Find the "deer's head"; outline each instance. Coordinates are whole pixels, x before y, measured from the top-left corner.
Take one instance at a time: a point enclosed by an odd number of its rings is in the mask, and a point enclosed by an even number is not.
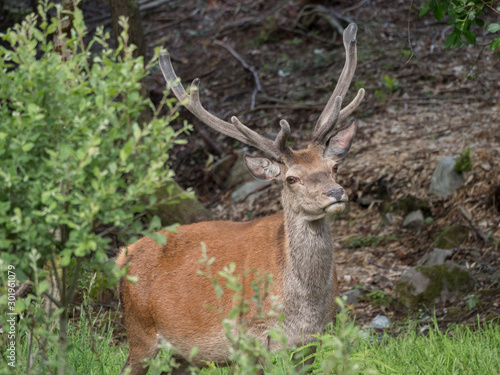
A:
[[[291,131],[288,122],[284,120],[279,121],[281,129],[274,142],[250,129],[233,116],[230,123],[218,118],[202,107],[199,98],[199,78],[193,81],[189,96],[185,91],[174,71],[167,53],[160,57],[160,66],[168,85],[181,103],[200,120],[213,129],[225,135],[257,148],[271,156],[270,158],[245,156],[246,165],[255,178],[263,180],[276,179],[282,181],[284,202],[289,209],[309,220],[315,220],[330,214],[343,212],[348,198],[344,190],[336,181],[338,163],[349,151],[356,128],[354,121],[339,129],[335,129],[337,124],[343,123],[352,112],[358,107],[364,96],[364,89],[360,89],[351,103],[341,110],[342,102],[348,89],[356,68],[357,53],[356,48],[356,38],[357,26],[351,23],[344,31],[343,40],[346,51],[346,61],[335,89],[315,126],[312,140],[307,148],[296,151],[287,146],[287,140]]]

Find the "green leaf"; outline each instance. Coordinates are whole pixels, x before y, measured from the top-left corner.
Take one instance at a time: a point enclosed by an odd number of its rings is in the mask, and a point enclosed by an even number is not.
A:
[[[445,48],[447,49],[452,48],[456,48],[460,47],[462,43],[462,39],[460,30],[456,29],[447,37],[447,38],[445,42]]]
[[[491,42],[490,46],[490,50],[493,51],[494,51],[500,48],[500,36],[498,37],[497,37]]]
[[[166,237],[164,234],[158,233],[152,233],[148,234],[147,235],[147,236],[154,240],[158,245],[166,245],[167,241]]]
[[[428,13],[429,9],[429,3],[425,3],[427,4],[424,4],[420,10],[419,14],[419,18],[421,18],[426,14]]]
[[[135,141],[139,141],[140,137],[141,139],[142,132],[138,124],[137,123],[133,123],[132,126],[133,134]]]
[[[491,33],[495,33],[499,31],[500,31],[500,24],[494,23],[487,25],[487,31]]]
[[[49,25],[47,29],[47,34],[51,34],[54,33],[57,29],[57,24],[53,23]]]
[[[38,286],[38,294],[40,295],[47,291],[50,287],[50,283],[46,280],[44,280],[40,282]]]
[[[465,31],[464,34],[465,38],[468,43],[469,44],[476,45],[476,36],[473,32],[469,31]]]
[[[476,17],[475,22],[479,27],[483,27],[484,25],[484,20],[477,18]]]
[[[149,226],[149,230],[151,231],[155,231],[160,229],[161,227],[161,221],[160,219],[156,214],[152,219]]]
[[[23,312],[26,308],[26,304],[24,300],[25,299],[17,299],[15,305],[15,307],[14,312],[18,314]]]
[[[120,156],[121,161],[124,162],[126,161],[133,150],[133,139],[129,139],[125,144],[120,151],[119,158]]]
[[[443,19],[444,15],[444,9],[443,5],[439,2],[436,2],[436,5],[434,9],[434,17],[439,21],[441,21]]]
[[[28,152],[34,148],[32,147],[36,146],[32,143],[27,143],[22,146],[22,151],[24,152]]]

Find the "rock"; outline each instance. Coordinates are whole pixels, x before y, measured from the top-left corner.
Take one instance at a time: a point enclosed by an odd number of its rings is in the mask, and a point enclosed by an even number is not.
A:
[[[458,173],[454,170],[455,163],[455,159],[452,157],[446,157],[440,160],[431,178],[431,182],[429,190],[429,195],[436,195],[445,198],[455,192],[460,185],[462,185],[464,180],[462,175]]]
[[[218,185],[222,186],[227,186],[233,170],[235,165],[238,160],[239,154],[236,152],[230,153],[222,157],[211,166],[212,172],[212,176]]]
[[[238,203],[247,200],[255,199],[263,193],[262,189],[270,185],[271,181],[254,180],[254,181],[247,182],[239,187],[232,193],[231,198],[234,203]]]
[[[421,306],[428,308],[432,308],[435,304],[446,302],[453,302],[460,297],[473,290],[475,282],[469,272],[458,265],[451,262],[446,263],[429,267],[425,266],[420,266],[409,268],[401,277],[395,288],[395,296],[400,305],[405,306],[407,309],[414,310]]]
[[[386,207],[386,211],[398,213],[403,216],[417,210],[421,210],[426,217],[431,215],[431,210],[429,204],[425,201],[417,198],[411,195],[408,195],[399,199],[395,202],[391,202],[391,204]]]
[[[435,242],[435,247],[441,249],[449,249],[458,247],[468,236],[470,231],[468,227],[461,225],[454,225],[443,230],[437,238]]]
[[[491,278],[494,282],[499,283],[500,283],[500,269],[496,271],[491,275]]]
[[[228,176],[225,183],[226,187],[236,186],[246,181],[253,181],[253,177],[249,172],[244,160],[244,154],[243,150],[238,150],[234,152],[237,154],[237,158],[232,166]]]
[[[453,251],[452,250],[435,248],[433,251],[428,254],[427,258],[423,263],[424,266],[426,266],[430,267],[436,265],[444,264],[447,258],[451,257],[453,255]]]
[[[404,218],[403,225],[404,228],[409,229],[417,230],[423,228],[425,225],[424,217],[422,212],[421,210],[417,210],[410,213]]]
[[[340,294],[342,298],[346,297],[345,303],[348,304],[353,304],[358,302],[361,295],[361,290],[359,289],[353,289],[351,290]]]
[[[170,184],[162,187],[154,193],[158,200],[154,209],[148,211],[151,215],[156,215],[160,218],[162,226],[168,226],[175,223],[184,224],[188,224],[203,221],[211,220],[212,216],[210,212],[199,202],[194,193],[185,191],[174,181]]]
[[[377,315],[372,321],[370,325],[372,329],[383,329],[388,328],[390,327],[390,323],[389,319],[385,316],[381,315]]]
[[[368,207],[373,203],[379,201],[370,195],[364,195],[364,196],[358,199],[357,201],[360,205],[364,207]]]
[[[385,214],[385,218],[388,224],[392,225],[394,222],[394,214],[390,212],[389,212]]]

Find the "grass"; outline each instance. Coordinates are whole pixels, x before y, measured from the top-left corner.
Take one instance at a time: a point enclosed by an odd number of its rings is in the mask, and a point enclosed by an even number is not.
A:
[[[478,329],[456,326],[443,333],[438,328],[430,328],[426,334],[417,334],[414,329],[399,337],[385,340],[379,345],[373,345],[365,346],[369,351],[367,358],[371,363],[373,368],[381,374],[438,374],[442,375],[475,374],[498,374],[500,370],[500,329],[497,324],[492,323],[483,325]]]
[[[410,327],[397,337],[391,337],[373,332],[363,332],[345,315],[341,314],[335,327],[331,329],[332,334],[322,334],[314,345],[317,346],[316,361],[311,369],[313,373],[350,374],[451,374],[475,374],[496,375],[500,373],[500,325],[492,322],[474,328],[455,326],[444,332],[439,330],[436,323],[423,333],[417,333],[417,329]],[[114,316],[107,314],[105,319],[98,315],[94,316],[88,314],[82,308],[81,319],[72,323],[70,327],[69,336],[71,343],[69,361],[76,374],[91,375],[119,374],[127,356],[127,347],[118,345],[113,339]],[[266,369],[266,373],[278,374],[290,373],[292,355],[289,351],[273,355],[273,364]],[[149,374],[160,374],[161,363],[169,362],[169,353],[163,352],[154,362]],[[27,345],[23,344],[20,349],[19,373],[26,374]],[[227,374],[229,369],[210,366],[201,374]],[[250,373],[250,368],[242,364],[235,373]],[[57,360],[57,352],[49,352],[49,363]],[[33,373],[50,373],[44,368],[38,369]]]

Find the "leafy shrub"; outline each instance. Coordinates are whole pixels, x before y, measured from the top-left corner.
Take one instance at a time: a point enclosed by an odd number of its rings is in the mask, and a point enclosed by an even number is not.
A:
[[[392,298],[389,294],[384,291],[379,289],[376,289],[364,295],[362,299],[370,302],[376,307],[384,306],[388,306],[392,303],[393,299]]]
[[[497,13],[500,11],[500,2],[497,0],[432,0],[425,3],[420,10],[420,18],[431,11],[436,19],[440,21],[447,15],[449,19],[448,24],[453,25],[453,30],[446,40],[445,45],[446,48],[458,48],[464,43],[476,45],[476,34],[470,29],[474,25],[481,27],[485,27],[485,20],[479,18],[484,12],[485,8],[490,9]],[[500,49],[500,36],[496,36],[490,43],[490,50],[493,51]],[[486,28],[488,32],[493,34],[500,31],[500,24],[496,23],[490,23]],[[496,57],[500,57],[500,53],[497,53]]]
[[[123,30],[116,51],[108,46],[109,35],[100,27],[89,43],[85,44],[86,30],[81,12],[77,6],[73,12],[62,11],[61,6],[46,2],[38,6],[38,15],[32,14],[1,36],[4,42],[0,49],[0,193],[0,247],[2,251],[1,278],[6,276],[5,266],[14,266],[18,281],[34,284],[36,290],[26,300],[18,299],[15,308],[16,313],[32,314],[32,319],[25,319],[18,326],[19,336],[24,329],[33,333],[33,340],[44,340],[51,332],[44,330],[52,317],[42,316],[44,311],[38,309],[43,294],[58,306],[61,363],[44,363],[53,369],[64,365],[68,310],[82,267],[102,272],[112,281],[116,282],[117,271],[113,261],[109,258],[112,232],[125,242],[130,240],[130,234],[148,234],[160,228],[158,217],[145,218],[143,213],[157,203],[153,193],[172,179],[174,173],[168,169],[168,151],[176,142],[177,133],[168,123],[177,115],[172,103],[164,100],[158,108],[140,94],[141,80],[148,74],[141,57],[132,57],[134,46],[128,45],[126,20],[121,20]],[[51,291],[44,264],[58,270],[54,275],[58,293]],[[69,36],[61,32],[61,23],[71,17],[73,26]],[[167,119],[158,119],[160,109],[166,103],[171,110]],[[141,113],[148,109],[154,112],[150,121],[140,123]],[[0,297],[0,310],[7,309],[7,295]],[[50,9],[56,15],[50,19],[47,13]],[[91,50],[101,49],[98,54],[91,54]],[[156,241],[165,241],[164,237],[156,237]],[[55,41],[59,41],[60,49],[55,48]]]
[[[467,148],[459,155],[455,161],[455,163],[454,170],[459,173],[466,172],[471,170],[473,165],[472,160],[470,154],[471,151],[470,148]]]

